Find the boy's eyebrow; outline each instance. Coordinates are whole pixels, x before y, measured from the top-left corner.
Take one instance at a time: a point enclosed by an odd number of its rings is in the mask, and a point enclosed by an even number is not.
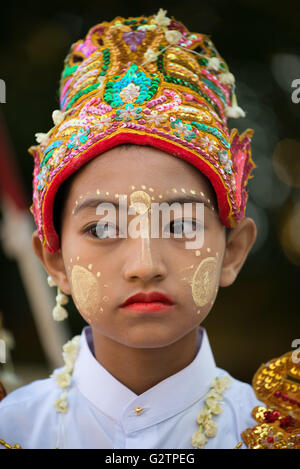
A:
[[[213,203],[208,199],[200,195],[187,195],[185,196],[175,196],[166,200],[161,200],[157,203],[166,203],[171,204],[176,202],[180,204],[187,203],[191,203],[195,202],[198,203],[202,203],[209,208],[215,210]],[[108,203],[114,205],[119,210],[119,203],[114,200],[110,200],[106,199],[92,197],[83,200],[83,201],[77,204],[73,211],[74,215],[86,208],[96,208],[99,204],[104,203]],[[128,195],[127,197],[127,203],[128,201]],[[153,200],[152,203],[156,203]]]

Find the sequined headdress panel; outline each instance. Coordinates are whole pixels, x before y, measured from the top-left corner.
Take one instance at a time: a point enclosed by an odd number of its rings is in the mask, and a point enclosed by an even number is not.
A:
[[[161,10],[155,16],[124,19],[119,17],[110,22],[100,23],[90,29],[85,39],[73,44],[65,62],[60,84],[60,109],[53,112],[54,127],[46,134],[35,134],[39,144],[29,149],[35,160],[32,209],[40,238],[49,251],[54,252],[59,248],[59,239],[53,224],[53,206],[55,195],[62,182],[88,161],[115,146],[129,142],[141,145],[150,145],[185,160],[200,170],[211,182],[216,192],[220,219],[228,227],[233,227],[244,217],[247,198],[246,184],[252,170],[255,166],[251,158],[250,140],[253,131],[249,129],[240,136],[235,128],[230,133],[227,126],[227,117],[244,117],[244,112],[237,105],[234,90],[234,78],[208,36],[189,32],[183,24],[167,17],[165,11]]]

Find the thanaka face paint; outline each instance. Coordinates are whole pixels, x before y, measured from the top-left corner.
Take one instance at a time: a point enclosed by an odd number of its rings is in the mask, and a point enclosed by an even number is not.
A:
[[[97,316],[101,310],[101,289],[99,283],[93,273],[80,265],[74,265],[72,269],[71,276],[71,280],[73,293],[72,295],[75,303],[78,309],[82,315],[86,318],[88,322]]]
[[[148,265],[152,265],[152,259],[150,245],[150,235],[149,237],[150,226],[149,222],[148,215],[151,211],[151,197],[144,191],[134,191],[130,196],[130,205],[129,210],[131,206],[138,214],[142,215],[145,220],[146,224],[146,233],[143,233],[142,240],[142,249],[141,258],[143,263]]]

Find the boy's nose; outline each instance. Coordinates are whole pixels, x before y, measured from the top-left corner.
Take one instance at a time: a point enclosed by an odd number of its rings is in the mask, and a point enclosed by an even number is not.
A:
[[[166,277],[167,271],[165,263],[163,261],[159,247],[159,240],[156,240],[156,249],[154,249],[153,242],[150,237],[130,239],[126,248],[126,262],[123,268],[123,275],[126,280],[140,279],[146,282],[153,280],[161,280]]]

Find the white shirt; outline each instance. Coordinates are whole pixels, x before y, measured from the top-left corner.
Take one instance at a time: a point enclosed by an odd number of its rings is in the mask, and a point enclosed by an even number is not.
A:
[[[51,449],[60,448],[93,449],[192,449],[191,438],[199,426],[196,421],[197,416],[205,404],[205,398],[210,389],[211,381],[228,373],[216,366],[205,328],[199,328],[197,352],[195,358],[188,366],[139,395],[130,390],[109,373],[96,359],[93,352],[93,343],[91,327],[87,326],[82,331],[80,339],[80,348],[74,368],[71,385],[68,389],[69,408],[66,414],[57,413],[53,404],[63,391],[53,377],[33,382],[14,391],[4,398],[0,404],[0,438],[11,445],[18,443],[25,449]],[[232,449],[242,440],[241,432],[256,425],[250,413],[255,405],[264,405],[257,399],[251,386],[232,378],[232,386],[223,393],[222,414],[212,416],[218,426],[217,436],[208,439],[205,449]],[[142,408],[141,414],[134,411],[138,407]]]

